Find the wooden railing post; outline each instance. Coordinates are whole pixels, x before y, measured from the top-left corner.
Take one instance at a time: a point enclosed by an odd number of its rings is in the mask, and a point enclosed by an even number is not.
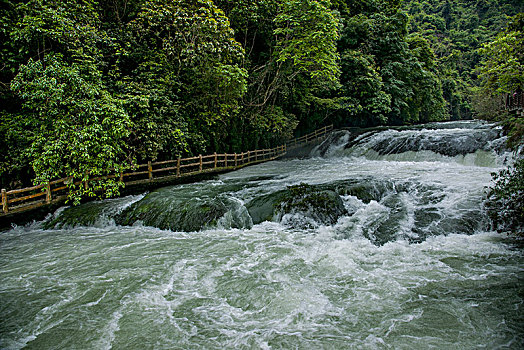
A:
[[[120,182],[123,182],[124,178],[124,175],[122,171],[120,174]]]
[[[52,198],[51,187],[49,181],[46,185],[46,202],[49,203],[51,202]]]
[[[176,174],[177,177],[180,177],[180,168],[181,158],[179,157],[177,161],[177,165]]]
[[[5,189],[2,189],[1,192],[2,202],[3,212],[6,213],[8,212],[8,208],[7,193]]]
[[[228,163],[228,155],[226,152],[224,155],[224,167],[228,168],[227,167]]]
[[[151,181],[153,179],[152,166],[151,161],[148,161],[148,179]]]
[[[203,168],[203,165],[202,156],[200,153],[199,158],[199,172],[202,172]]]
[[[241,163],[244,164],[244,157],[245,153],[243,152],[242,151],[241,158]]]
[[[214,152],[214,166],[215,170],[217,168],[217,164],[218,160],[217,154],[218,153]]]
[[[250,163],[250,151],[248,151],[247,154],[247,163]]]
[[[234,167],[236,168],[238,165],[237,153],[235,151],[234,156]]]

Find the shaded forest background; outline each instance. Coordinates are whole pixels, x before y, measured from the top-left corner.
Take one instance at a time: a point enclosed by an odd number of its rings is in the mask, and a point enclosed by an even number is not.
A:
[[[500,95],[521,89],[524,83],[523,30],[524,3],[520,0],[447,1],[353,0],[44,0],[8,1],[0,2],[0,136],[0,184],[2,188],[13,188],[67,176],[80,180],[93,176],[116,174],[146,160],[175,159],[180,156],[218,152],[236,152],[271,146],[324,125],[352,126],[400,125],[480,116],[487,118],[508,118],[497,111]],[[121,185],[117,178],[98,184],[105,196],[115,195]],[[70,189],[81,196],[94,194],[94,188]],[[523,128],[509,119],[508,127],[518,136]]]

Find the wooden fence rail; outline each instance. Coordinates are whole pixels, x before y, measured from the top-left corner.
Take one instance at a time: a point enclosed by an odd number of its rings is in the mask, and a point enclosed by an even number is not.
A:
[[[510,112],[521,111],[524,109],[524,93],[522,92],[516,92],[512,94],[505,94],[501,96],[501,109],[504,109]]]
[[[323,138],[329,133],[333,130],[333,125],[330,125],[316,130],[312,133],[296,138],[286,143],[287,149],[304,146],[306,144],[317,141]]]
[[[295,147],[318,140],[326,136],[334,127],[328,126],[279,146],[269,149],[264,149],[230,154],[226,153],[222,154],[201,155],[193,157],[147,163],[134,166],[130,172],[107,176],[90,178],[86,181],[75,181],[74,186],[82,185],[88,187],[89,183],[117,177],[127,186],[150,183],[157,181],[167,181],[178,178],[206,173],[216,173],[240,168],[249,165],[276,159],[286,154],[288,147]],[[10,214],[24,212],[42,206],[61,202],[67,200],[69,187],[72,183],[73,179],[69,177],[51,181],[47,183],[31,187],[7,191],[6,189],[1,189],[2,210],[0,217]]]

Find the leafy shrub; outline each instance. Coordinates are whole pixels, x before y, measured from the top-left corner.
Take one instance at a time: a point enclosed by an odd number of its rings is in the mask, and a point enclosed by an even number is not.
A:
[[[486,203],[486,209],[495,229],[500,232],[506,232],[524,237],[524,157],[514,162],[514,165],[497,173],[493,173],[494,186],[489,189],[488,196]]]

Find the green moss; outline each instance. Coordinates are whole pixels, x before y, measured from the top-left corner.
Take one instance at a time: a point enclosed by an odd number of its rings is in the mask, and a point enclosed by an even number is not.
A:
[[[347,213],[341,198],[337,193],[332,190],[328,190],[302,183],[298,185],[288,187],[286,192],[282,195],[277,206],[282,214],[293,213],[299,213],[305,216],[313,219],[317,222],[324,224],[334,224],[339,218]]]

